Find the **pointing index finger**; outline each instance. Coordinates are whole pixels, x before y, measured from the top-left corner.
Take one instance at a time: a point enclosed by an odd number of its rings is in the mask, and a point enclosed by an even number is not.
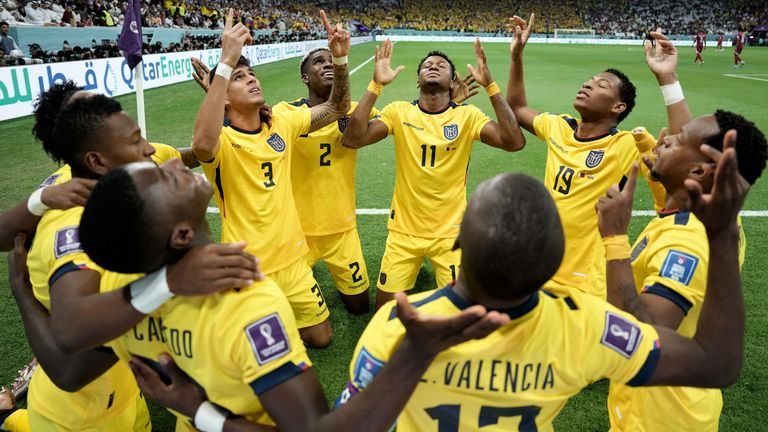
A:
[[[330,23],[324,10],[320,10],[320,16],[327,33],[329,34],[333,33],[334,30]]]
[[[225,22],[225,31],[230,30],[233,26],[234,15],[234,11],[231,7],[228,11],[227,16]]]

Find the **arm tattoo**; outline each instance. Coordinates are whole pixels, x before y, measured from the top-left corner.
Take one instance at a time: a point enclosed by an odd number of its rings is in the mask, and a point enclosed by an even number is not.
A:
[[[619,288],[624,310],[630,313],[642,322],[653,324],[653,319],[647,311],[643,302],[637,292],[634,282],[632,282],[621,284]]]

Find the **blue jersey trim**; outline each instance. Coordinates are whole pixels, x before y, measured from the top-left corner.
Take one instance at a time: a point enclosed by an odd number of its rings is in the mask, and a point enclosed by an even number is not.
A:
[[[428,111],[424,109],[419,105],[418,100],[413,100],[412,105],[416,106],[424,113],[430,115],[436,115],[441,114],[445,112],[450,109],[456,108],[458,105],[454,102],[452,100],[446,108],[439,111]]]
[[[309,367],[304,368],[291,362],[287,362],[273,371],[251,382],[250,385],[256,395],[261,395],[266,392],[301,373]]]
[[[423,305],[431,302],[443,297],[447,296],[453,301],[448,293],[449,291],[452,292],[452,290],[450,290],[450,286],[445,287],[445,288],[437,290],[427,297],[421,300],[411,303],[414,308],[417,308]],[[396,318],[396,307],[393,307],[388,320],[392,320]],[[455,305],[460,309],[464,309],[469,306],[468,302],[461,300],[467,305],[462,307],[463,306]]]
[[[652,285],[644,287],[643,293],[653,294],[664,298],[672,302],[679,307],[684,312],[685,316],[694,305],[684,297],[670,288],[660,283],[657,282]]]
[[[241,129],[235,126],[230,123],[228,127],[229,127],[237,132],[249,135],[256,135],[262,132],[262,128],[261,126],[256,130],[249,130]]]
[[[660,355],[660,349],[655,347],[649,354],[643,365],[634,377],[626,383],[627,386],[634,387],[641,386],[648,382],[648,381],[654,373],[659,361]]]
[[[616,135],[619,131],[615,128],[611,128],[605,133],[591,137],[581,138],[576,135],[578,128],[578,123],[576,119],[571,117],[565,116],[560,116],[572,129],[574,133],[573,137],[576,141],[581,142],[590,142],[599,140],[608,136]]]
[[[91,270],[89,267],[79,266],[72,261],[69,261],[57,269],[53,274],[49,280],[48,284],[49,288],[53,286],[60,278],[69,273],[74,271],[85,270]]]
[[[441,289],[437,290],[429,296],[411,304],[416,308],[436,300],[443,297],[448,298],[459,310],[463,310],[475,304],[466,300],[461,297],[449,285]],[[539,292],[537,289],[522,305],[507,309],[494,309],[488,308],[488,311],[495,310],[499,312],[507,314],[512,320],[523,316],[535,308],[539,303]],[[396,307],[393,307],[388,320],[392,320],[396,318]]]
[[[301,99],[291,102],[288,104],[296,107],[299,107],[303,105],[308,105],[308,100],[304,98],[301,98]]]
[[[690,219],[690,212],[688,211],[683,211],[685,212],[680,212],[675,214],[675,218],[674,221],[675,225],[683,225],[683,226],[687,225]]]

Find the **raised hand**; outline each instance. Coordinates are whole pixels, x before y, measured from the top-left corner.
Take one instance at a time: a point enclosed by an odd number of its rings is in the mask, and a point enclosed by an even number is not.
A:
[[[406,337],[411,343],[413,348],[417,349],[424,357],[434,357],[441,351],[472,339],[482,339],[505,324],[509,323],[510,319],[508,315],[494,311],[488,312],[484,306],[478,305],[470,307],[455,315],[446,317],[427,316],[418,312],[408,301],[405,293],[395,293],[397,304],[397,316],[403,324],[406,330]]]
[[[198,388],[184,371],[175,364],[169,355],[164,353],[160,355],[157,365],[162,369],[159,373],[143,359],[133,356],[130,361],[129,365],[141,390],[148,396],[162,406],[172,409],[190,418],[194,418],[198,408],[206,400]]]
[[[246,242],[229,244],[210,244],[192,249],[179,261],[169,266],[167,272],[167,279],[171,292],[177,295],[193,296],[198,295],[206,295],[232,288],[244,288],[259,280],[264,278],[259,268],[259,264],[256,258],[244,251]]]
[[[331,25],[324,10],[320,10],[320,16],[328,36],[328,45],[333,57],[343,57],[347,55],[349,51],[351,43],[350,33],[345,29],[343,27],[341,23],[337,23],[335,27]]]
[[[513,56],[517,57],[521,57],[535,23],[535,14],[532,13],[528,22],[516,15],[509,19],[507,26],[507,28],[510,33],[514,33],[510,46],[510,50]]]
[[[735,130],[729,130],[724,136],[722,152],[706,144],[701,145],[701,151],[716,163],[714,180],[711,192],[707,194],[703,193],[702,187],[697,181],[690,179],[685,180],[685,185],[688,190],[690,198],[690,209],[704,225],[709,234],[724,232],[730,229],[735,229],[739,212],[750,188],[750,184],[739,173],[735,145],[737,134]]]
[[[193,70],[192,74],[193,78],[206,94],[209,89],[209,80],[210,68],[197,58],[195,56],[190,58]]]
[[[95,186],[97,180],[78,178],[74,178],[64,183],[47,187],[41,192],[41,201],[51,209],[57,209],[64,210],[78,206],[84,206],[91,192]]]
[[[386,85],[392,82],[405,67],[401,65],[393,70],[391,67],[391,59],[393,51],[393,47],[392,43],[389,39],[385,39],[380,49],[377,45],[375,49],[375,58],[374,81],[379,84]]]
[[[656,42],[656,46],[654,50],[651,41],[647,40],[644,43],[645,55],[646,61],[651,71],[658,77],[675,74],[678,61],[678,53],[673,43],[661,32],[661,28],[657,28],[656,31],[650,33]]]
[[[628,179],[623,190],[619,190],[619,186],[615,184],[609,188],[605,196],[599,199],[595,207],[598,213],[598,225],[599,231],[602,237],[607,237],[627,234],[628,227],[631,217],[632,206],[638,170],[638,163],[634,162]]]
[[[225,24],[225,28],[222,34],[222,47],[221,62],[231,67],[234,67],[241,55],[243,47],[246,43],[252,43],[251,31],[240,22],[233,26],[234,16],[234,10],[230,8],[227,14]]]
[[[476,83],[474,77],[470,72],[466,77],[462,78],[456,71],[453,81],[453,84],[451,94],[451,100],[457,104],[461,104],[468,99],[478,94],[478,90],[480,85]]]
[[[467,68],[477,83],[484,87],[486,87],[493,82],[489,68],[487,66],[487,61],[486,56],[480,42],[479,38],[477,38],[474,44],[477,66],[473,67],[471,64],[467,64]]]
[[[18,233],[14,239],[14,247],[12,251],[8,253],[7,259],[9,283],[12,292],[16,298],[23,289],[31,293],[32,290],[27,263],[27,251],[25,246],[27,238],[26,233]]]

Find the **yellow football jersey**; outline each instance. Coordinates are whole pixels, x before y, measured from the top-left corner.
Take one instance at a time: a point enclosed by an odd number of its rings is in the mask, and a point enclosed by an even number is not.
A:
[[[605,263],[602,243],[597,226],[597,214],[594,206],[613,184],[620,183],[625,175],[629,173],[632,163],[640,158],[632,132],[613,129],[606,134],[586,139],[577,138],[575,133],[580,121],[570,116],[541,113],[534,118],[534,127],[536,134],[548,147],[545,176],[545,183],[558,208],[565,235],[565,251],[562,264],[551,280],[558,285],[575,288],[602,298],[606,298],[605,277]]]
[[[248,241],[246,251],[260,258],[262,272],[269,274],[288,266],[307,253],[308,249],[301,226],[292,191],[291,180],[291,156],[295,143],[299,136],[308,132],[311,120],[310,109],[302,109],[294,111],[274,110],[271,128],[264,123],[259,131],[243,131],[230,125],[222,128],[218,152],[211,161],[200,161],[205,174],[214,187],[216,202],[222,216],[222,243]]]
[[[302,134],[296,141],[292,158],[291,179],[294,197],[303,231],[306,236],[321,236],[348,231],[356,227],[355,173],[357,150],[341,146],[341,138],[350,117],[358,103],[353,101],[348,115],[340,118],[335,122],[308,134]],[[274,107],[272,111],[295,111],[308,108],[308,102],[305,98],[290,102],[282,102]],[[372,116],[378,113],[375,107],[372,111]]]
[[[389,214],[388,229],[415,236],[430,238],[450,238],[458,235],[458,230],[466,205],[466,177],[473,142],[479,140],[482,128],[492,120],[473,105],[457,105],[452,102],[446,110],[434,113],[423,111],[416,102],[395,101],[386,106],[376,118],[388,126],[388,133],[394,136],[396,168],[396,175],[393,198]]]
[[[208,296],[174,297],[112,344],[121,359],[129,359],[131,354],[140,356],[157,370],[157,358],[163,352],[170,354],[178,366],[188,374],[204,391],[210,401],[236,414],[258,423],[275,425],[259,401],[258,396],[311,367],[290,306],[280,288],[269,278],[244,289],[226,291]],[[131,277],[107,272],[105,276],[111,289],[117,289],[131,282]]]
[[[635,285],[639,292],[661,296],[675,303],[686,314],[676,332],[687,337],[694,337],[707,286],[709,247],[705,227],[694,215],[687,211],[663,214],[651,221],[635,242],[631,256]],[[620,384],[612,383],[609,392],[608,407],[612,430],[645,432],[691,430],[706,432],[718,430],[719,418],[722,407],[722,397],[719,389],[706,389],[687,387],[664,387],[630,388]],[[743,230],[740,223],[740,263],[743,263],[745,248]]]
[[[166,144],[156,143],[150,143],[155,149],[155,153],[150,157],[156,164],[160,165],[174,158],[181,158],[181,153],[175,148]],[[60,184],[70,180],[72,178],[71,173],[71,169],[69,165],[65,164],[52,174],[40,184],[39,188]]]
[[[569,399],[587,385],[604,377],[634,385],[643,384],[653,374],[660,354],[657,333],[652,326],[640,322],[603,301],[577,291],[564,298],[543,291],[535,293],[527,303],[506,311],[513,321],[484,339],[465,342],[440,353],[425,373],[398,419],[397,430],[422,432],[450,430],[515,431],[551,431],[553,420]],[[350,381],[337,402],[342,403],[367,386],[393,354],[406,330],[395,316],[394,303],[388,303],[377,312],[360,338],[350,365]],[[449,287],[412,296],[410,300],[423,314],[449,317],[470,306]]]
[[[140,393],[130,369],[125,364],[117,363],[95,380],[76,392],[69,393],[59,389],[46,374],[43,368],[39,366],[33,375],[30,385],[28,399],[29,408],[61,426],[73,430],[78,430],[92,427],[98,430],[99,426],[120,415],[122,411],[136,406]],[[76,207],[65,211],[51,210],[45,213],[38,226],[35,238],[27,260],[35,297],[50,311],[50,287],[59,278],[71,271],[92,270],[100,273],[104,272],[85,255],[80,244],[78,230],[83,207]]]

